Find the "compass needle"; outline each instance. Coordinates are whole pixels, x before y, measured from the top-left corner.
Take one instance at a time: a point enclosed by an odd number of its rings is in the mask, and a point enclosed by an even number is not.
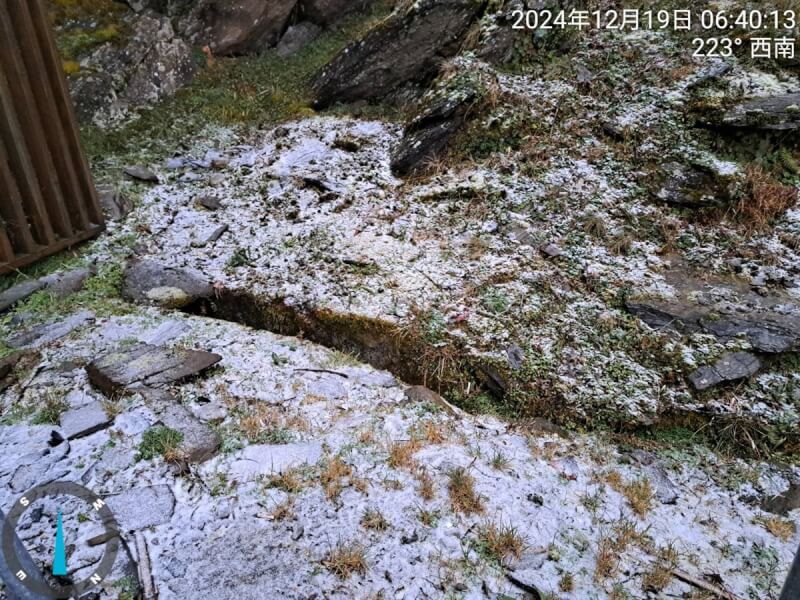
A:
[[[52,572],[54,576],[67,576],[67,567],[66,550],[63,531],[62,512],[59,510],[57,517],[57,529]]]

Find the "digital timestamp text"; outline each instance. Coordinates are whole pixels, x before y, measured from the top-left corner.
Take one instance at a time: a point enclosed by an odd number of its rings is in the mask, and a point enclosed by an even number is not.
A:
[[[556,11],[546,10],[516,10],[512,12],[512,25],[513,29],[544,30],[562,29],[626,31],[631,32],[641,30],[667,30],[703,33],[692,39],[693,55],[699,57],[731,57],[738,47],[748,47],[752,58],[778,58],[795,59],[800,13],[793,10],[740,10],[731,12],[710,10],[695,12],[689,9],[657,10],[623,9],[599,10],[583,10],[577,9]]]

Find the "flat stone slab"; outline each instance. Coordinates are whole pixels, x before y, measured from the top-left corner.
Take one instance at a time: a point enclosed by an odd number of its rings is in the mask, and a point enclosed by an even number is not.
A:
[[[712,365],[702,367],[689,376],[689,380],[697,390],[704,390],[723,383],[735,381],[749,377],[758,372],[761,367],[761,361],[755,356],[746,352],[737,352],[724,355]]]
[[[762,509],[777,514],[786,515],[790,512],[800,508],[800,484],[796,483],[792,483],[784,492],[776,496],[770,497],[764,500],[761,505]]]
[[[715,124],[727,127],[767,130],[784,131],[800,129],[800,93],[794,93],[746,100],[722,114]]]
[[[60,424],[65,436],[70,440],[87,436],[97,432],[108,427],[113,423],[113,419],[108,416],[101,403],[95,401],[79,408],[67,411],[61,417]]]
[[[40,280],[32,280],[30,281],[25,281],[19,284],[13,286],[0,294],[0,312],[4,312],[17,303],[24,300],[36,292],[44,288],[46,284]]]
[[[13,348],[34,347],[43,346],[65,337],[80,327],[88,323],[94,319],[94,313],[86,312],[79,313],[52,323],[35,326],[21,333],[8,338],[7,345]]]
[[[185,460],[190,463],[201,463],[213,457],[219,449],[221,442],[219,435],[209,426],[203,423],[186,407],[170,394],[159,390],[147,390],[143,394],[151,408],[158,415],[159,421],[164,425],[179,432],[184,436],[180,448],[185,454]]]
[[[258,476],[278,474],[290,468],[317,463],[322,456],[322,445],[311,441],[310,443],[297,443],[281,445],[255,445],[249,446],[238,453],[235,461],[230,465],[229,476],[240,481],[253,479]]]
[[[175,496],[168,485],[157,485],[151,487],[135,488],[105,499],[109,507],[113,512],[120,526],[123,531],[136,531],[170,522],[175,509]]]
[[[107,395],[111,395],[127,387],[138,386],[157,387],[184,380],[200,373],[216,364],[222,359],[220,355],[203,351],[158,347],[145,344],[140,344],[128,349],[111,353],[93,361],[86,368],[91,383]]]
[[[800,318],[792,315],[784,315],[773,312],[752,313],[746,316],[732,315],[713,315],[710,309],[688,302],[672,302],[641,300],[626,303],[627,310],[655,329],[671,328],[685,333],[702,332],[709,333],[723,340],[727,340],[742,336],[757,350],[766,353],[778,353],[794,351],[800,348]]]
[[[184,303],[188,304],[202,298],[210,298],[214,292],[209,282],[205,280],[201,274],[196,272],[177,268],[168,267],[156,261],[150,260],[133,260],[126,269],[122,292],[124,297],[134,302],[146,304],[158,303],[163,291],[168,289],[179,290],[184,294]]]

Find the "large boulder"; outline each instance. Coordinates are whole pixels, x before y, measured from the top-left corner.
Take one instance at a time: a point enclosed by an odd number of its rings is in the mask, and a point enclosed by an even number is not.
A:
[[[460,128],[468,111],[484,95],[484,84],[474,70],[466,70],[433,89],[423,100],[419,112],[407,125],[402,139],[393,150],[391,165],[392,171],[398,175],[405,175],[416,170],[427,161],[443,151],[452,137]]]
[[[735,170],[727,173],[703,164],[683,164],[675,162],[670,162],[661,166],[659,171],[654,178],[656,185],[654,192],[655,197],[659,200],[672,205],[690,208],[717,207],[727,205],[733,201],[741,191],[741,178]]]
[[[108,111],[139,107],[172,95],[193,79],[196,68],[191,47],[175,33],[169,18],[153,13],[145,13],[133,20],[133,31],[126,43],[120,46],[118,41],[106,42],[81,61],[81,69],[69,79],[71,93],[80,121],[88,122]]]
[[[145,304],[154,304],[171,308],[183,308],[199,300],[210,298],[213,294],[213,287],[199,272],[165,266],[157,261],[144,259],[131,261],[126,269],[122,292],[124,297],[133,302]]]
[[[298,0],[239,0],[232,2],[225,0],[206,0],[199,4],[194,14],[201,30],[192,37],[199,43],[209,46],[216,55],[238,55],[259,52],[269,47],[276,45],[284,31]]]
[[[317,75],[313,84],[317,107],[325,107],[334,103],[380,98],[404,84],[413,81],[426,82],[434,76],[442,60],[455,54],[466,31],[483,10],[485,2],[478,0],[420,0],[405,10],[399,10],[360,40],[345,48]]]
[[[366,8],[373,0],[300,0],[299,4],[300,12],[310,21],[321,26],[326,26],[333,23],[349,13]]]
[[[771,131],[794,131],[800,129],[800,93],[794,93],[765,97],[753,98],[742,101],[725,111],[709,115],[705,119],[706,123],[715,126],[738,129],[749,129]]]

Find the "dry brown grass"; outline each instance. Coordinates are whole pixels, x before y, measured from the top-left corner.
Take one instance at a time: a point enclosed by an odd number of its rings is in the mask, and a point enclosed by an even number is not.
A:
[[[305,486],[303,472],[298,468],[290,468],[278,474],[269,477],[266,483],[267,487],[276,488],[284,491],[288,493],[296,493],[302,490]]]
[[[653,492],[651,484],[647,478],[640,479],[630,483],[626,483],[620,474],[615,471],[609,471],[602,476],[602,480],[607,484],[615,491],[623,495],[636,515],[642,517],[648,513],[653,503]]]
[[[795,534],[797,530],[797,524],[793,521],[776,517],[763,517],[755,520],[774,536],[784,541],[789,541]]]
[[[433,479],[427,470],[421,468],[416,471],[415,476],[419,484],[418,492],[421,498],[426,501],[432,500],[435,496],[435,484]]]
[[[644,478],[625,485],[622,492],[634,513],[640,517],[644,517],[649,511],[653,504],[653,492],[652,487],[648,479]]]
[[[757,165],[749,165],[746,170],[746,192],[733,209],[736,220],[750,233],[764,231],[771,225],[773,221],[796,203],[798,199],[798,190],[793,186],[783,184],[778,181],[761,167]]]
[[[673,570],[677,567],[679,555],[673,546],[669,545],[659,550],[658,559],[653,568],[644,575],[642,582],[643,590],[648,591],[660,592],[669,585],[673,577]]]
[[[503,564],[511,558],[518,559],[520,558],[525,547],[525,540],[514,527],[505,525],[499,525],[490,522],[481,527],[479,534],[479,540],[482,551],[499,564]]]
[[[568,572],[564,572],[561,577],[559,581],[559,587],[560,591],[567,593],[572,592],[574,588],[574,578],[572,574]]]
[[[465,468],[458,467],[454,469],[449,473],[448,490],[452,507],[454,511],[468,515],[473,514],[481,514],[484,510],[484,506],[481,498],[475,489],[475,480]]]
[[[414,439],[408,441],[398,442],[392,442],[389,447],[389,453],[388,464],[393,468],[400,468],[409,469],[415,466],[413,455],[420,449],[421,445],[418,440]]]
[[[598,544],[594,574],[594,580],[599,583],[606,580],[614,575],[618,566],[618,553],[614,548],[614,543],[612,539],[608,538],[602,538]]]
[[[270,513],[270,520],[279,521],[288,520],[294,516],[294,503],[291,498],[277,505]]]
[[[421,429],[420,435],[422,439],[429,444],[445,444],[448,440],[448,433],[446,429],[443,425],[430,421],[426,421],[423,425]]]
[[[338,498],[348,478],[352,476],[352,468],[344,462],[341,458],[337,456],[327,462],[321,472],[320,477],[325,493],[329,500],[334,500]]]
[[[363,514],[360,523],[363,528],[379,531],[386,531],[389,527],[389,523],[381,512],[375,509],[367,509]]]
[[[365,549],[361,544],[353,542],[345,543],[340,542],[337,546],[330,551],[327,556],[323,559],[322,564],[333,574],[341,579],[347,579],[354,574],[364,575],[368,568]]]

